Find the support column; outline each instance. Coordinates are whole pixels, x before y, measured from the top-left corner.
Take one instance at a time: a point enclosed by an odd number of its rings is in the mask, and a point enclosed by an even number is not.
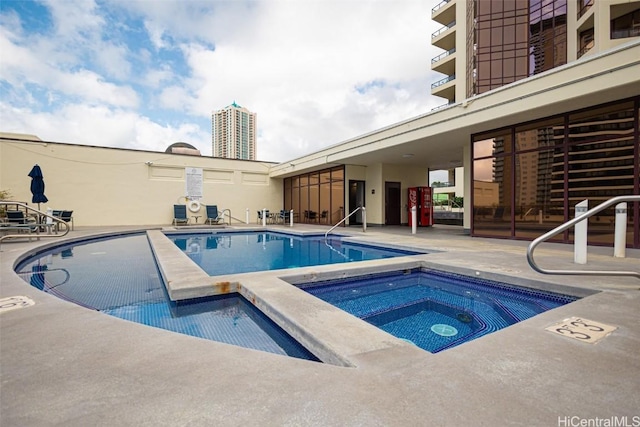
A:
[[[614,245],[614,257],[624,258],[626,254],[626,243],[627,221],[627,203],[623,202],[616,205],[615,210],[615,222]]]

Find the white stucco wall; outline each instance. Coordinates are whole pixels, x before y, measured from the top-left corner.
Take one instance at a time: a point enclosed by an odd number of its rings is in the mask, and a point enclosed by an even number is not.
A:
[[[13,200],[31,202],[30,179],[27,175],[35,163],[39,164],[43,171],[46,188],[45,193],[50,202],[41,205],[42,210],[48,208],[74,211],[75,226],[115,225],[169,225],[173,220],[173,204],[185,203],[185,167],[203,168],[203,193],[202,204],[216,204],[221,209],[231,209],[232,215],[241,220],[245,220],[245,209],[250,208],[250,221],[255,221],[255,212],[264,207],[275,211],[282,208],[282,180],[269,178],[269,169],[274,163],[235,160],[185,155],[46,142],[20,141],[0,138],[0,189],[10,191]],[[203,223],[206,210],[203,206],[200,212],[190,215],[202,215],[198,222]]]

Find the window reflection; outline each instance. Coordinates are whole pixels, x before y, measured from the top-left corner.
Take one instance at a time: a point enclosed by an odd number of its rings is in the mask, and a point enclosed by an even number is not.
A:
[[[567,60],[567,35],[566,24],[567,0],[495,1],[469,0],[467,22],[472,30],[467,40],[467,50],[471,65],[467,70],[468,96],[479,94],[564,64]]]
[[[574,205],[588,198],[591,208],[615,196],[633,194],[640,185],[640,173],[637,157],[640,150],[635,134],[639,113],[633,102],[624,102],[591,109],[558,117],[545,119],[514,127],[513,151],[510,142],[510,130],[500,130],[475,136],[473,142],[474,209],[472,230],[475,235],[505,237],[534,238],[575,216]],[[589,244],[613,244],[614,207],[589,219]],[[629,207],[627,230],[629,244],[640,241],[638,226],[634,224],[638,216],[631,211],[638,209],[637,204]],[[567,236],[570,242],[573,237],[571,231]],[[556,239],[563,240],[566,236],[560,235]]]

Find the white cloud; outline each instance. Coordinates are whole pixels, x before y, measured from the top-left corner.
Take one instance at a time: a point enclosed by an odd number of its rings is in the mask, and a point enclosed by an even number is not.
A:
[[[22,131],[37,134],[42,138],[74,142],[84,141],[83,132],[99,129],[101,145],[164,150],[169,143],[180,141],[190,142],[206,154],[211,152],[209,119],[211,112],[235,102],[258,114],[258,159],[283,161],[426,112],[444,101],[429,95],[430,83],[436,78],[430,70],[430,59],[439,53],[429,45],[431,32],[440,25],[430,22],[430,5],[422,0],[356,1],[313,0],[301,2],[282,0],[250,2],[216,2],[195,0],[154,2],[154,8],[144,1],[95,3],[50,2],[55,28],[42,36],[14,31],[15,17],[3,15],[0,41],[3,57],[0,67],[0,80],[8,82],[2,112],[3,128],[10,119],[29,126]],[[148,36],[146,47],[137,40],[123,39],[124,32],[110,31],[114,24],[113,10],[132,19],[127,25],[139,24],[138,37]],[[37,108],[39,94],[24,84],[34,84],[47,94],[42,103],[63,106],[57,113]],[[62,118],[73,121],[74,126],[65,131]],[[19,93],[32,104],[16,103]],[[11,59],[5,61],[5,52],[11,52]]]
[[[17,109],[0,102],[0,114],[6,121],[2,130],[7,132],[28,133],[34,128],[38,129],[37,136],[47,135],[46,140],[88,145],[114,147],[113,141],[120,141],[117,147],[156,151],[163,151],[174,142],[187,140],[207,155],[211,154],[211,135],[203,131],[194,123],[183,123],[179,127],[163,126],[133,112],[122,110],[112,110],[104,107],[79,104],[68,106],[53,113],[39,112],[23,108]]]

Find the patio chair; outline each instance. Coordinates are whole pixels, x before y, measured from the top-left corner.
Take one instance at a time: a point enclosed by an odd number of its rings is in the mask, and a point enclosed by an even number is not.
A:
[[[186,205],[178,205],[174,204],[174,215],[172,224],[174,225],[183,224],[189,224],[189,218],[187,215],[187,209]]]
[[[284,210],[280,210],[280,212],[278,215],[278,222],[280,222],[283,224],[285,224],[289,222],[290,220],[290,211]]]
[[[320,222],[325,223],[329,222],[328,221],[328,212],[327,210],[323,210],[320,215]]]
[[[304,212],[305,222],[314,221],[314,223],[317,219],[317,213],[318,212],[305,210]]]
[[[223,218],[224,217],[220,216],[218,210],[217,205],[206,205],[206,217],[205,224],[207,223],[210,225],[214,224],[219,224],[219,223]]]
[[[73,211],[62,210],[60,215],[59,216],[60,219],[68,223],[70,222],[71,224],[71,230],[74,230],[73,213]]]

